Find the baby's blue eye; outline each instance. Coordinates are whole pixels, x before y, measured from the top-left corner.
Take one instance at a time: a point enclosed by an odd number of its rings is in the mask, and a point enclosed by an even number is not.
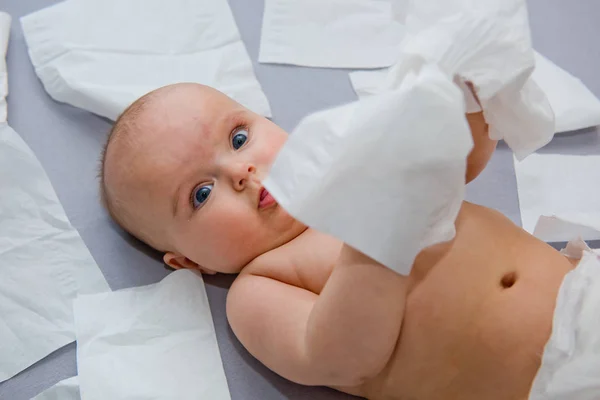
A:
[[[198,208],[202,206],[207,200],[213,188],[212,184],[208,185],[197,187],[195,190],[192,197],[193,203],[194,208]]]
[[[241,148],[246,142],[248,138],[248,132],[245,130],[238,130],[232,138],[232,145],[235,150],[237,150]]]

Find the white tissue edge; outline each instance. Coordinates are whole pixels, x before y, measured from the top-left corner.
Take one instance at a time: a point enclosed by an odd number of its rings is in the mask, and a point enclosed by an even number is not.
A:
[[[578,218],[574,216],[543,215],[539,217],[532,235],[545,242],[563,242],[566,238],[581,237],[587,240],[600,240],[600,226],[593,224],[589,224],[589,220],[585,218]]]
[[[536,51],[535,52],[536,66],[544,63],[546,68],[552,69],[558,75],[562,75],[561,81],[566,85],[569,84],[573,88],[573,92],[581,92],[586,93],[586,110],[578,110],[583,114],[570,121],[565,121],[560,117],[569,110],[557,110],[551,101],[550,103],[556,115],[555,128],[556,133],[572,131],[600,125],[600,101],[581,80],[577,78]],[[380,93],[387,74],[388,69],[381,69],[373,71],[355,71],[348,74],[352,86],[358,98],[365,98]],[[472,94],[463,83],[463,80],[459,80],[458,83],[464,93],[467,113],[473,113],[481,111]],[[532,74],[531,79],[538,84],[543,92],[546,93],[548,82],[544,81],[537,72],[537,67]]]
[[[80,400],[80,393],[78,375],[61,381],[32,398],[31,400]],[[64,393],[68,393],[69,398],[68,399],[64,397]]]
[[[0,11],[0,123],[7,121],[7,112],[8,114],[6,98],[8,95],[8,77],[6,57],[7,53],[9,39],[10,35],[11,17],[10,15],[4,12]]]

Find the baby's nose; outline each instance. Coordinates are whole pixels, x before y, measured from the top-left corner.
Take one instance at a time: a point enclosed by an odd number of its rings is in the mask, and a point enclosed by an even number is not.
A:
[[[248,183],[250,177],[256,173],[256,169],[254,165],[248,163],[238,166],[236,169],[233,181],[236,190],[243,190]]]

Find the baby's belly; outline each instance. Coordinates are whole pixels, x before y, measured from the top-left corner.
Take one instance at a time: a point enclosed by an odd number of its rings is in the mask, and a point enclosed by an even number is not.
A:
[[[571,268],[570,263],[555,250],[524,232],[498,213],[481,207],[465,204],[457,222],[457,236],[448,253],[433,266],[427,262],[428,256],[417,260],[414,270],[419,279],[410,292],[401,334],[393,356],[385,371],[376,379],[365,386],[364,394],[370,399],[450,400],[455,399],[465,400],[474,399],[499,400],[526,399],[533,379],[539,367],[544,346],[551,333],[553,313],[558,290],[564,276]]]

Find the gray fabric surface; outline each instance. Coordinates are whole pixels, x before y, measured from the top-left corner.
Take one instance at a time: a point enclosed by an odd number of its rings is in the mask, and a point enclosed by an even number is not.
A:
[[[43,164],[69,217],[82,236],[113,290],[157,282],[167,274],[159,255],[128,239],[110,220],[98,202],[96,175],[100,151],[110,126],[108,122],[87,112],[54,101],[45,93],[31,66],[18,18],[58,0],[0,0],[0,10],[6,11],[14,17],[8,55],[9,86],[9,123],[24,138]],[[275,121],[289,132],[307,113],[356,99],[345,71],[257,64],[263,4],[263,0],[230,0],[242,36],[255,65],[257,75],[271,103]],[[600,35],[600,2],[593,0],[529,0],[530,14],[535,48],[553,61],[583,80],[596,95],[600,96],[600,54],[596,40]],[[225,313],[225,298],[232,276],[207,277],[207,288],[227,377],[233,400],[248,399],[274,400],[279,399],[343,399],[351,397],[323,388],[307,388],[289,382],[272,373],[251,357],[235,338],[227,323]],[[520,221],[515,178],[510,151],[501,145],[486,171],[468,189],[469,200],[498,209],[516,222]],[[0,386],[0,399],[13,400],[28,399],[59,381],[76,374],[75,345],[70,344]],[[544,151],[600,153],[600,134],[596,131],[559,137]]]

